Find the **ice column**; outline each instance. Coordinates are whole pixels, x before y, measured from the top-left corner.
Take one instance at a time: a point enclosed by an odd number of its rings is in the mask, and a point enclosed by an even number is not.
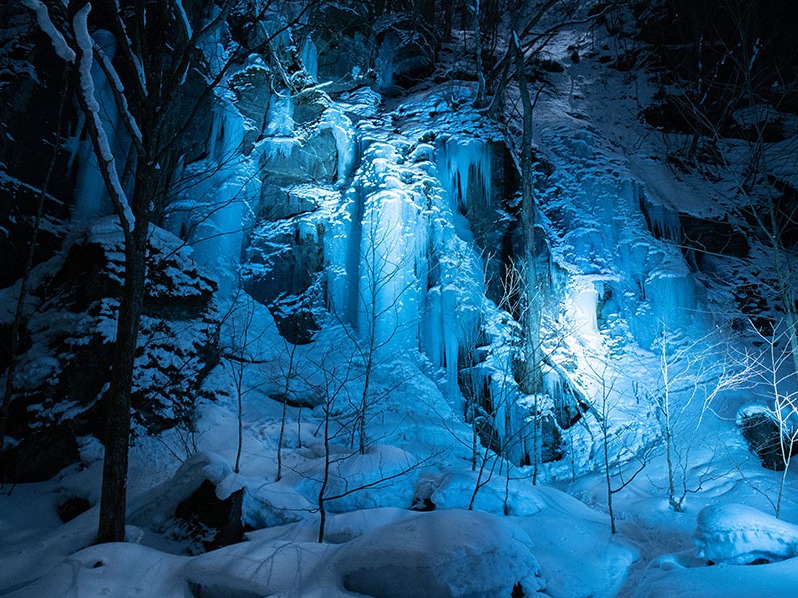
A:
[[[449,198],[451,210],[455,214],[470,214],[477,217],[488,216],[492,201],[492,179],[490,146],[480,139],[459,137],[446,140],[439,148],[437,159],[441,183]],[[461,238],[469,239],[471,235],[468,223],[456,217],[455,225]]]
[[[304,41],[301,53],[301,61],[306,71],[314,81],[318,81],[318,55],[317,48],[310,35],[308,35]]]
[[[251,163],[240,153],[245,130],[243,118],[227,99],[223,98],[214,110],[212,133],[209,142],[209,155],[203,166],[211,172],[205,174],[205,181],[200,172],[200,183],[189,190],[189,203],[196,222],[189,240],[194,247],[197,261],[212,268],[220,279],[222,291],[230,291],[235,283],[243,239],[243,227],[247,212],[247,200],[257,193],[257,180],[251,173]]]

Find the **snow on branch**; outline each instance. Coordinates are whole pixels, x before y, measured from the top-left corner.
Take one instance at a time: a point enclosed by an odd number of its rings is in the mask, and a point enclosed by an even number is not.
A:
[[[107,78],[111,82],[113,95],[119,111],[123,116],[124,123],[134,143],[139,149],[140,155],[144,153],[141,148],[142,144],[142,134],[134,116],[130,112],[126,98],[124,94],[125,89],[116,71],[105,53],[95,43],[94,48],[94,54],[97,59],[99,64]]]
[[[49,14],[47,7],[39,0],[22,0],[23,4],[35,14],[37,22],[41,31],[47,35],[50,39],[57,55],[65,61],[69,63],[74,63],[76,58],[75,52],[69,46],[63,36],[57,29],[51,20]]]
[[[93,41],[88,30],[87,18],[92,4],[87,3],[77,11],[73,19],[73,27],[79,52],[78,61],[80,84],[80,100],[86,114],[88,130],[94,146],[102,176],[124,229],[126,233],[132,231],[135,219],[115,168],[113,154],[99,114],[100,106],[95,97],[93,80],[91,72],[93,49]]]
[[[183,5],[182,0],[175,0],[175,4],[177,9],[178,14],[185,30],[186,36],[190,40],[193,36],[193,31]]]

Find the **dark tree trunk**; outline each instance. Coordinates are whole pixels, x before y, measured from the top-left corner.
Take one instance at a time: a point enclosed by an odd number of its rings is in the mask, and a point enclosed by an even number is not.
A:
[[[107,400],[107,423],[105,433],[105,449],[99,524],[97,542],[120,542],[125,540],[125,524],[128,459],[128,449],[131,425],[130,420],[130,406],[138,332],[145,292],[148,222],[141,210],[137,210],[137,219],[132,234],[126,235],[125,252],[125,284],[119,311],[113,366]],[[153,187],[152,177],[146,176],[146,166],[138,177],[134,206],[149,206],[150,191]]]

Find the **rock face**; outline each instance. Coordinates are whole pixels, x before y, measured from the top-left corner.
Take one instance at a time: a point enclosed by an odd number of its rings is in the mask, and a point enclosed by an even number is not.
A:
[[[0,289],[12,284],[24,274],[40,199],[42,206],[38,237],[34,255],[34,263],[39,263],[54,255],[67,231],[66,224],[72,199],[73,176],[70,166],[70,153],[65,146],[69,123],[75,120],[74,109],[69,101],[63,102],[65,80],[63,67],[53,57],[49,44],[41,43],[32,27],[28,9],[21,4],[15,3],[0,9],[0,37],[4,40],[0,61],[3,81],[0,87],[0,121],[3,133],[0,137],[0,255],[3,261],[0,271]]]
[[[375,23],[376,56],[373,67],[376,73],[378,88],[385,93],[392,95],[394,86],[410,87],[431,74],[435,67],[436,41],[433,31],[421,19],[409,14],[397,14],[384,16]]]
[[[35,270],[31,294],[37,303],[24,324],[24,351],[20,356],[10,410],[8,432],[11,437],[23,439],[10,452],[9,467],[2,478],[7,481],[31,481],[45,479],[79,458],[75,437],[90,434],[102,439],[105,419],[103,399],[108,386],[123,270],[122,233],[114,218],[99,221],[71,246],[62,260],[52,260]],[[147,292],[143,309],[133,395],[133,416],[139,431],[155,432],[189,422],[198,388],[208,369],[216,363],[214,302],[215,282],[201,273],[177,238],[153,227],[149,247]]]
[[[693,248],[700,254],[704,252],[712,254],[730,255],[736,257],[747,257],[750,248],[748,240],[743,232],[730,223],[717,220],[712,220],[695,217],[687,214],[679,214],[679,220],[681,225],[683,241],[687,246]]]
[[[205,550],[210,550],[242,541],[243,537],[242,510],[243,488],[235,492],[223,501],[217,497],[215,484],[206,479],[192,495],[179,504],[175,512],[175,517],[185,523],[192,538],[201,544]]]
[[[771,414],[763,406],[749,406],[741,409],[737,416],[737,422],[751,451],[756,453],[765,468],[777,471],[783,471],[785,466],[780,437],[782,432]],[[791,454],[795,455],[798,451],[798,444],[791,446]],[[785,437],[784,441],[788,446],[789,442]]]
[[[67,423],[48,427],[39,431],[29,433],[18,443],[5,450],[4,455],[4,466],[0,474],[0,481],[6,482],[25,483],[45,480],[55,475],[64,468],[79,460],[79,452],[73,429]],[[87,419],[93,414],[86,414]]]
[[[371,24],[367,4],[360,2],[338,2],[334,3],[321,3],[311,16],[311,25],[318,34],[316,41],[318,49],[318,79],[332,82],[331,91],[351,89],[358,85],[368,68],[370,49]]]

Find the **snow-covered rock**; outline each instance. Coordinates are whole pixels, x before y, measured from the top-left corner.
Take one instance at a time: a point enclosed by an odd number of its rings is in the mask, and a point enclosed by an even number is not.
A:
[[[509,596],[514,585],[520,581],[526,596],[533,596],[544,587],[537,561],[529,548],[530,541],[525,532],[507,519],[484,513],[459,510],[450,510],[420,514],[413,518],[384,526],[351,541],[335,557],[333,566],[341,577],[347,590],[382,598],[415,598],[421,596],[432,598]]]
[[[798,556],[798,526],[778,519],[754,508],[738,504],[726,504],[707,507],[699,513],[695,539],[697,547],[696,556],[715,563],[740,564],[780,561]]]

